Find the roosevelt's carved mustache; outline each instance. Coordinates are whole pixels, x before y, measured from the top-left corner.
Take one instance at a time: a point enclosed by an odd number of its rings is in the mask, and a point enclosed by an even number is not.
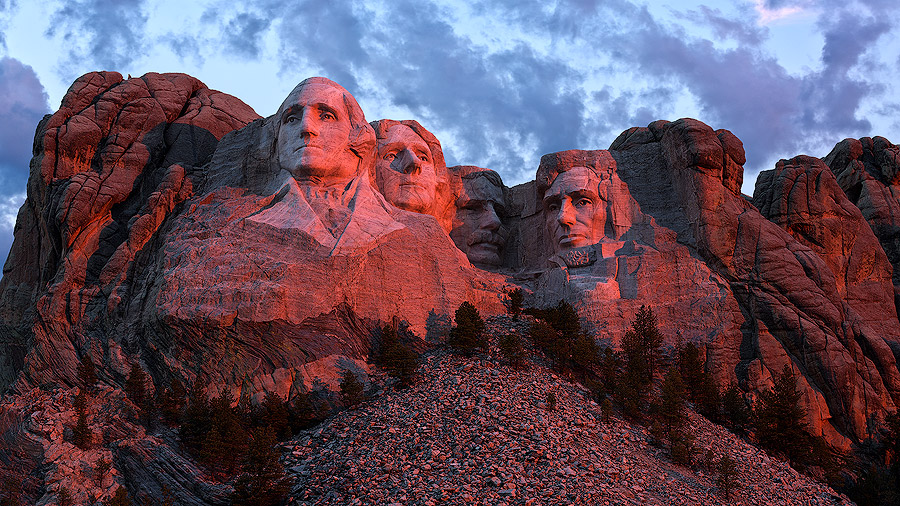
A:
[[[477,244],[482,244],[486,243],[501,247],[505,244],[506,240],[505,235],[498,232],[494,232],[483,230],[477,230],[470,235],[466,243],[470,246]]]

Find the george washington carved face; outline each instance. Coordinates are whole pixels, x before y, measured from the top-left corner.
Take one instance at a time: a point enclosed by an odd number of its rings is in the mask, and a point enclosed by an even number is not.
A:
[[[342,182],[358,175],[363,169],[361,161],[366,160],[367,148],[370,156],[374,143],[374,136],[355,100],[347,91],[332,81],[322,78],[310,78],[299,84],[286,99],[277,113],[277,137],[275,149],[280,167],[288,171],[299,181],[318,183]]]

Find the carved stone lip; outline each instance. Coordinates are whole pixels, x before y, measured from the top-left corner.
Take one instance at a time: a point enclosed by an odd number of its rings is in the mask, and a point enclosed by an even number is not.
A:
[[[561,236],[558,240],[558,244],[561,246],[571,246],[575,243],[583,240],[587,240],[587,236],[583,234],[576,234],[568,234]]]

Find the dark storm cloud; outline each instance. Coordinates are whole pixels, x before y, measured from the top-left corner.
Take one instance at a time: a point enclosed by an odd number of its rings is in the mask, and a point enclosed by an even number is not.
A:
[[[226,38],[229,48],[234,53],[249,58],[256,58],[260,55],[262,40],[262,36],[270,27],[270,21],[253,13],[242,12],[235,15],[226,25]]]
[[[361,39],[371,28],[369,20],[373,14],[366,12],[359,3],[348,0],[336,0],[328,2],[311,0],[292,4],[283,14],[279,30],[281,46],[282,71],[289,75],[298,62],[306,62],[322,70],[322,74],[336,81],[353,93],[358,89],[357,74],[363,72],[363,68],[368,64],[368,53]]]
[[[407,107],[429,128],[453,132],[455,145],[446,145],[451,163],[472,163],[485,165],[515,179],[531,178],[542,153],[570,148],[580,135],[583,124],[584,98],[577,88],[584,77],[559,59],[538,54],[530,47],[520,44],[498,51],[491,51],[456,33],[436,7],[416,2],[397,2],[391,6],[397,13],[387,13],[391,22],[374,32],[370,51],[377,84],[394,104]]]
[[[0,118],[4,118],[0,123],[0,201],[4,196],[24,192],[28,175],[28,168],[36,126],[44,114],[49,112],[47,95],[32,68],[12,58],[5,57],[0,60]]]
[[[342,84],[361,99],[376,98],[407,109],[428,128],[452,133],[452,142],[444,142],[449,162],[484,164],[515,180],[531,178],[540,154],[570,148],[602,148],[597,139],[609,141],[629,126],[643,126],[656,119],[666,119],[686,89],[700,106],[699,119],[716,128],[729,128],[743,140],[748,154],[748,171],[758,171],[774,157],[792,156],[807,146],[868,134],[869,123],[858,117],[861,103],[881,90],[858,75],[866,50],[891,28],[888,23],[836,2],[819,21],[825,40],[821,69],[801,75],[789,73],[762,48],[768,32],[747,20],[756,15],[749,4],[734,18],[704,6],[681,16],[681,23],[704,26],[713,32],[715,43],[655,18],[647,8],[628,1],[562,1],[549,8],[545,2],[500,0],[472,4],[471,9],[479,16],[493,17],[504,30],[522,34],[523,41],[499,49],[480,46],[454,27],[452,14],[430,3],[407,0],[382,4],[370,11],[344,0],[335,2],[302,2],[288,6],[271,1],[255,6],[252,14],[218,15],[227,51],[247,57],[259,54],[264,34],[277,25],[283,74],[290,75],[296,67],[313,68]],[[592,52],[609,68],[577,68],[575,63],[553,55],[556,43]],[[589,88],[587,76],[607,76],[611,85],[621,73],[638,89]],[[767,1],[769,9],[812,6],[808,1]],[[551,50],[539,50],[530,40],[549,41]],[[884,0],[865,0],[869,6],[884,5]]]
[[[12,58],[4,57],[0,59],[0,141],[0,260],[5,260],[12,242],[12,226],[26,188],[35,129],[42,116],[49,111],[47,95],[32,68]]]
[[[690,15],[700,12],[697,20],[707,25],[712,28],[717,37],[724,40],[733,39],[745,45],[757,46],[763,41],[765,32],[754,25],[748,23],[743,19],[739,20],[726,17],[717,9],[712,9],[706,6],[700,6],[698,11],[690,11]]]
[[[142,9],[144,0],[67,0],[51,17],[51,27],[47,34],[52,36],[61,35],[63,40],[68,46],[74,61],[83,62],[86,56],[92,60],[94,65],[99,65],[107,70],[122,70],[143,51],[144,43],[143,36],[147,16]],[[87,44],[87,55],[81,52],[81,43]]]

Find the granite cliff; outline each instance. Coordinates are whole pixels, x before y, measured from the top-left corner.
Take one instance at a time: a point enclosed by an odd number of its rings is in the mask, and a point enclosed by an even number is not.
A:
[[[105,385],[121,387],[132,364],[146,370],[160,389],[174,378],[260,399],[267,391],[289,399],[318,379],[335,388],[342,370],[367,371],[379,324],[404,320],[423,339],[439,339],[456,307],[467,299],[487,315],[502,313],[504,290],[523,287],[527,304],[543,308],[564,299],[573,304],[599,344],[617,346],[640,305],[652,305],[668,345],[691,340],[705,352],[705,365],[721,388],[737,382],[749,399],[772,385],[774,375],[788,365],[797,376],[811,430],[843,449],[866,439],[900,400],[900,323],[897,316],[900,273],[898,148],[881,137],[841,141],[824,160],[800,155],[760,174],[753,198],[740,194],[745,158],[742,142],[726,129],[716,130],[696,120],[660,121],[624,131],[607,150],[572,150],[544,155],[533,181],[508,188],[492,170],[472,166],[446,167],[438,140],[415,121],[378,120],[369,125],[354,98],[337,84],[318,77],[300,83],[274,115],[262,119],[244,103],[183,74],[151,74],[126,80],[114,72],[85,74],[71,86],[58,111],[37,125],[27,199],[20,211],[13,244],[0,281],[0,388],[20,397],[41,385],[74,386],[79,358],[91,356]]]

